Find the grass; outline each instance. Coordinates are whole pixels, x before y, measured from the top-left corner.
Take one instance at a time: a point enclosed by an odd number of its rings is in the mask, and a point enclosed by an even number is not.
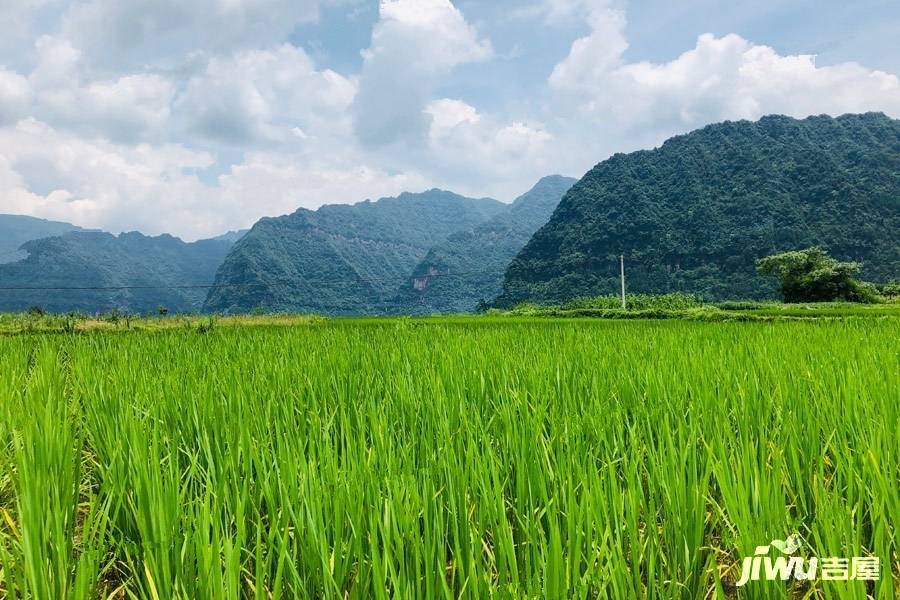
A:
[[[148,332],[177,329],[188,330],[208,330],[215,327],[284,326],[304,325],[324,322],[324,318],[316,316],[283,314],[243,315],[222,317],[211,315],[140,316],[134,315],[89,316],[80,314],[44,314],[0,313],[0,335],[16,335],[24,333],[71,333],[94,332],[118,332],[127,331]]]
[[[713,304],[703,302],[691,294],[674,293],[657,295],[649,294],[636,294],[627,296],[627,309],[621,309],[621,298],[614,296],[603,296],[577,299],[560,305],[549,305],[521,304],[508,311],[491,311],[495,315],[559,317],[578,318],[586,317],[614,320],[643,319],[674,319],[704,321],[763,321],[813,319],[840,319],[856,317],[900,317],[900,302],[890,302],[868,304],[844,302],[787,304],[773,301],[732,301]]]
[[[771,321],[813,319],[839,319],[863,317],[900,318],[900,303],[864,304],[840,302],[828,303],[785,304],[780,302],[736,301],[708,304],[689,294],[676,293],[660,295],[638,294],[628,296],[628,308],[622,311],[619,297],[611,296],[577,299],[562,305],[546,305],[522,304],[509,311],[492,310],[484,315],[444,315],[432,317],[433,322],[486,322],[492,320],[526,317],[583,318],[619,320],[671,319],[716,322],[727,321]],[[0,313],[0,335],[16,335],[20,334],[142,331],[147,332],[178,329],[205,332],[217,327],[292,326],[327,323],[327,318],[312,315],[268,314],[227,316],[213,315],[130,315],[117,313],[95,316],[79,314],[54,314],[42,313]],[[378,322],[381,317],[351,318],[355,322]],[[393,317],[396,322],[409,321],[411,317]],[[421,322],[428,318],[416,318]]]
[[[900,320],[860,318],[759,322],[618,321],[508,317],[308,321],[237,327],[222,319],[199,334],[201,321],[129,331],[122,327],[61,335],[31,334],[0,337],[0,598],[808,598],[894,599],[900,591],[900,439],[900,371],[897,367]],[[735,589],[740,560],[760,545],[800,532],[806,556],[879,556],[882,564],[881,582],[756,583]]]

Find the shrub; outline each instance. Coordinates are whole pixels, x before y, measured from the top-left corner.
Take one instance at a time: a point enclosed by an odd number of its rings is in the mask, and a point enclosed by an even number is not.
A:
[[[772,276],[779,280],[785,303],[810,302],[828,302],[839,300],[854,302],[878,302],[877,292],[871,287],[857,280],[855,276],[862,264],[854,262],[841,262],[829,256],[823,248],[817,246],[802,250],[786,252],[769,256],[756,261],[757,271],[762,275]]]
[[[892,302],[900,300],[900,281],[894,280],[877,286],[878,293],[886,300]]]
[[[199,323],[197,327],[197,334],[204,335],[210,333],[214,329],[216,325],[216,321],[214,317],[210,316]]]
[[[683,310],[701,306],[702,302],[693,294],[679,293],[665,294],[636,294],[626,295],[626,308],[630,311],[661,310]],[[605,310],[621,310],[621,297],[612,295],[578,298],[563,305],[563,310],[582,310],[586,309]]]

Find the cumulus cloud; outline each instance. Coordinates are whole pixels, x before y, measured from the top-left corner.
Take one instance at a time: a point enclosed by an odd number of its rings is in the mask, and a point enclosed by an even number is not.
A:
[[[314,209],[324,204],[346,203],[397,195],[405,191],[426,189],[430,184],[426,178],[411,172],[391,174],[377,167],[358,162],[343,160],[334,161],[324,157],[298,161],[296,156],[255,151],[242,163],[233,167],[230,172],[219,178],[219,193],[222,206],[226,206],[241,226],[248,226],[257,220],[260,214],[279,215],[293,212],[300,207]]]
[[[155,74],[138,73],[107,80],[83,80],[82,54],[66,40],[45,36],[37,41],[37,65],[28,79],[29,91],[33,94],[35,115],[58,128],[75,130],[94,136],[99,135],[115,141],[135,141],[163,137],[176,91],[174,83],[165,77]]]
[[[591,96],[600,96],[608,74],[621,64],[623,54],[628,46],[624,36],[624,29],[626,22],[624,11],[602,8],[590,11],[588,20],[592,28],[591,34],[574,42],[568,56],[554,68],[549,80],[551,87],[557,90],[579,92]]]
[[[364,64],[360,78],[359,91],[354,106],[354,124],[357,135],[364,144],[378,146],[402,140],[419,140],[426,134],[429,123],[423,110],[430,101],[437,83],[455,67],[463,64],[488,59],[493,52],[490,42],[481,38],[459,10],[448,0],[381,0],[380,18],[374,29],[370,46],[364,53]]]
[[[0,126],[6,123],[13,122],[26,115],[30,107],[31,95],[31,89],[27,79],[17,73],[0,68]]]
[[[756,119],[766,114],[777,113],[798,117],[824,113],[837,115],[849,112],[884,111],[895,116],[900,115],[900,81],[895,75],[868,69],[855,63],[818,67],[814,55],[781,55],[772,48],[754,44],[734,34],[718,37],[711,34],[700,35],[694,47],[668,63],[626,62],[622,56],[628,45],[624,37],[625,17],[621,11],[603,9],[590,12],[591,34],[573,42],[570,53],[553,71],[548,81],[560,111],[571,111],[569,119],[574,122],[590,123],[617,143],[626,134],[659,140],[672,134],[725,119]]]
[[[33,119],[26,119],[0,132],[0,213],[28,214],[116,232],[135,229],[151,234],[171,233],[189,240],[216,235],[226,230],[250,226],[262,216],[286,214],[301,206],[315,208],[326,203],[345,203],[428,188],[431,182],[416,173],[389,173],[357,156],[324,156],[317,158],[302,154],[255,152],[211,182],[202,182],[198,174],[216,164],[214,155],[171,144],[132,146],[97,140],[88,141],[72,133],[57,130]]]
[[[0,186],[0,212],[28,214],[78,223],[86,226],[119,230],[127,223],[129,228],[157,234],[170,229],[187,234],[208,229],[204,219],[213,208],[207,205],[202,186],[192,171],[213,165],[213,156],[174,145],[151,146],[147,145],[124,146],[102,141],[88,141],[74,134],[59,131],[32,119],[26,119],[11,127],[0,129]],[[40,173],[34,169],[35,164],[41,166]]]
[[[819,67],[813,55],[787,55],[734,35],[702,35],[692,47],[668,62],[639,62],[627,56],[625,0],[534,0],[517,15],[554,23],[556,32],[588,27],[559,63],[541,75],[541,84],[523,88],[528,98],[492,98],[489,106],[468,88],[470,72],[481,78],[503,64],[470,67],[495,57],[485,23],[468,19],[451,0],[383,0],[360,69],[339,72],[322,67],[327,57],[302,49],[298,25],[313,21],[321,7],[359,5],[359,0],[0,0],[0,25],[7,34],[0,41],[0,211],[32,214],[115,231],[137,229],[150,233],[170,232],[192,239],[250,225],[260,217],[337,202],[349,202],[440,186],[465,194],[513,198],[548,173],[578,174],[614,152],[653,146],[668,137],[716,121],[783,113],[794,116],[879,110],[900,118],[900,85],[897,76],[850,63]],[[529,43],[528,27],[519,43]]]
[[[452,174],[458,179],[466,179],[471,189],[479,185],[482,194],[499,190],[495,186],[497,181],[516,179],[536,179],[547,174],[546,169],[550,168],[548,153],[554,137],[539,123],[527,123],[518,121],[506,122],[480,114],[475,107],[456,99],[440,99],[429,103],[424,112],[432,118],[428,135],[428,147],[432,156],[439,161],[445,173]],[[469,191],[477,195],[478,191]]]
[[[348,111],[356,92],[355,83],[331,70],[317,70],[312,60],[302,49],[286,44],[273,49],[244,51],[231,57],[212,59],[205,71],[189,81],[185,92],[178,104],[179,112],[193,130],[208,138],[229,144],[284,143],[300,139],[312,143],[326,137],[349,134]]]

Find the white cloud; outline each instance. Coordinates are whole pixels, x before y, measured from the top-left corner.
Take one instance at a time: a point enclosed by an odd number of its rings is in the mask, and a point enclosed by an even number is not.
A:
[[[709,34],[701,35],[695,47],[667,63],[657,64],[646,62],[626,63],[622,56],[627,46],[624,36],[625,16],[617,11],[603,10],[591,14],[592,33],[574,42],[569,54],[553,71],[548,83],[556,96],[558,110],[572,110],[568,117],[576,128],[579,123],[591,123],[611,137],[612,144],[633,133],[658,140],[678,132],[726,119],[756,119],[766,114],[778,113],[798,117],[824,113],[837,115],[849,112],[882,111],[900,117],[900,80],[894,75],[871,70],[854,63],[818,67],[812,55],[780,55],[772,48],[754,44],[734,34],[719,37]]]
[[[333,162],[326,157],[306,161],[290,155],[252,152],[244,163],[234,166],[229,173],[218,178],[220,203],[233,217],[234,226],[249,226],[259,218],[260,214],[273,216],[290,213],[301,207],[314,209],[324,204],[349,203],[389,196],[395,196],[405,191],[423,190],[430,187],[430,181],[415,173],[390,174],[379,168],[349,161]]]
[[[448,0],[382,0],[380,7],[380,21],[375,25],[370,46],[364,53],[364,64],[360,79],[359,91],[354,107],[354,129],[364,144],[379,146],[402,140],[419,140],[425,135],[429,124],[423,112],[439,80],[457,66],[490,58],[493,52],[490,42],[482,39],[457,8]]]
[[[302,154],[253,152],[210,185],[200,181],[198,173],[214,165],[215,156],[176,145],[124,145],[101,141],[87,141],[76,135],[60,131],[30,118],[0,131],[0,213],[28,214],[116,232],[136,229],[149,234],[171,233],[189,240],[216,235],[226,230],[250,226],[262,216],[286,214],[300,207],[316,208],[324,203],[346,203],[432,187],[428,179],[413,172],[389,173],[378,167],[366,165],[364,157],[340,155],[315,158]]]
[[[37,65],[29,77],[29,83],[35,98],[35,116],[57,128],[74,130],[93,136],[101,136],[117,141],[134,141],[164,137],[176,88],[172,81],[159,75],[139,73],[108,80],[83,81],[82,54],[66,40],[44,36],[36,44],[38,59]]]
[[[517,89],[513,98],[492,98],[489,109],[464,85],[506,65],[469,66],[495,56],[482,21],[475,25],[449,0],[383,0],[359,72],[326,70],[300,47],[298,25],[315,19],[320,6],[358,6],[361,0],[0,0],[0,120],[0,212],[21,212],[114,230],[138,229],[197,238],[252,224],[257,218],[335,202],[349,202],[439,186],[467,194],[512,198],[548,173],[578,174],[614,152],[653,146],[669,136],[724,119],[753,118],[775,112],[798,116],[879,110],[900,118],[900,85],[896,76],[849,63],[819,67],[813,56],[784,54],[734,35],[700,37],[694,47],[666,63],[637,62],[628,58],[623,0],[537,0],[517,13],[553,23],[556,33],[586,26],[590,32],[573,42],[567,56],[544,76],[545,86]],[[523,27],[521,44],[533,39]]]
[[[481,117],[475,108],[460,100],[450,99],[442,99],[431,102],[424,111],[432,118],[429,135],[430,139],[437,140],[450,136],[456,128],[463,124],[477,124],[481,122]]]
[[[431,102],[424,111],[432,118],[427,141],[430,155],[444,174],[461,183],[460,189],[474,195],[500,192],[500,196],[508,196],[510,188],[517,184],[521,186],[546,174],[550,165],[547,159],[554,138],[540,123],[506,122],[482,115],[473,107],[460,100],[442,99]],[[507,184],[498,186],[499,181]]]
[[[568,91],[583,91],[593,95],[600,95],[603,91],[602,86],[611,70],[620,65],[623,54],[628,46],[624,36],[625,16],[622,11],[607,9],[599,9],[590,13],[589,20],[592,26],[592,34],[574,41],[568,56],[554,68],[549,81],[552,89]]]
[[[26,115],[30,107],[31,95],[31,89],[27,79],[17,73],[0,68],[0,125],[17,120]]]
[[[331,70],[319,71],[306,53],[302,49],[286,44],[272,49],[245,51],[228,58],[214,58],[203,73],[191,79],[178,105],[178,110],[192,130],[214,140],[237,145],[259,142],[285,143],[297,138],[310,141],[350,133],[348,111],[356,92],[355,83]]]
[[[172,145],[152,147],[147,145],[123,146],[101,141],[87,141],[73,134],[58,131],[43,123],[28,118],[11,127],[0,129],[0,182],[0,212],[28,214],[111,230],[138,229],[150,233],[169,231],[186,235],[209,231],[206,217],[216,209],[209,204],[198,179],[190,171],[207,168],[213,163],[213,156]]]

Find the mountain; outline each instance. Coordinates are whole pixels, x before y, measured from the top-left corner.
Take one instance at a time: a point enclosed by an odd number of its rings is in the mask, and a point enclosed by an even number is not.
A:
[[[209,239],[215,241],[224,241],[233,244],[240,240],[250,229],[243,229],[230,231],[215,237]]]
[[[83,229],[68,223],[57,222],[21,215],[12,215],[0,214],[0,264],[15,262],[26,257],[26,252],[18,250],[21,245],[32,240],[61,235],[71,231],[79,231]]]
[[[231,241],[207,240],[189,243],[168,235],[150,237],[137,233],[124,233],[117,236],[102,232],[71,232],[60,236],[35,240],[25,243],[28,257],[15,263],[0,265],[0,311],[20,311],[36,305],[52,312],[80,311],[90,313],[118,310],[129,313],[155,312],[160,305],[172,312],[191,312],[201,310],[208,288],[212,282],[217,269],[232,246]]]
[[[618,288],[619,254],[625,255],[628,289],[632,292],[694,292],[708,299],[777,297],[775,285],[755,273],[754,259],[774,253],[817,245],[825,246],[836,259],[863,261],[862,278],[882,282],[900,274],[900,122],[874,113],[835,118],[821,116],[798,120],[782,116],[767,116],[756,122],[725,122],[668,140],[658,149],[614,156],[596,166],[567,193],[547,224],[534,235],[508,268],[497,306],[510,306],[522,301],[557,302],[581,296],[615,293]]]
[[[405,193],[397,197],[346,205],[326,205],[315,211],[301,209],[288,216],[262,219],[235,245],[216,275],[216,287],[210,291],[205,307],[207,311],[234,313],[254,310],[312,312],[337,315],[348,314],[381,314],[395,311],[393,298],[404,281],[432,247],[456,231],[469,229],[501,212],[505,205],[495,200],[466,198],[446,191],[432,190],[418,194]]]
[[[550,176],[544,178],[528,192],[518,198],[501,213],[471,229],[451,234],[445,241],[434,246],[412,272],[412,277],[404,281],[397,298],[397,304],[402,312],[420,314],[472,312],[483,302],[492,301],[500,292],[506,267],[540,226],[546,223],[563,196],[577,180],[560,176]]]

